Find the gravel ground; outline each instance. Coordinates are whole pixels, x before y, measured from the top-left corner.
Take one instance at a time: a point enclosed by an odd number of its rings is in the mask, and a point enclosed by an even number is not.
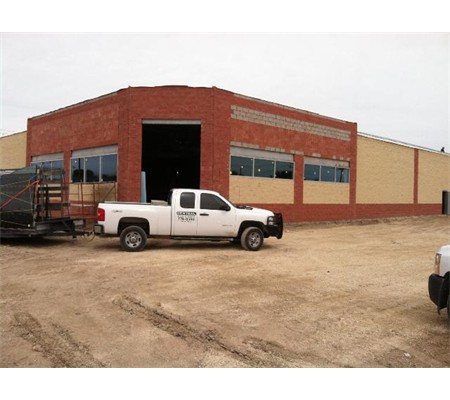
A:
[[[142,253],[121,252],[118,238],[96,238],[92,240],[61,238],[2,241],[0,276],[0,367],[450,367],[448,323],[446,309],[439,315],[428,297],[427,283],[437,248],[450,241],[450,218],[443,215],[357,223],[288,225],[281,241],[270,237],[259,252],[249,252],[229,243],[158,240],[151,239]]]

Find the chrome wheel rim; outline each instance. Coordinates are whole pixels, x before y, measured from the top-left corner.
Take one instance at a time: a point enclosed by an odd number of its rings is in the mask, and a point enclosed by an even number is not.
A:
[[[248,245],[253,248],[257,247],[259,246],[261,242],[261,238],[260,234],[256,232],[253,232],[249,235],[248,240]]]
[[[142,238],[140,234],[138,232],[134,231],[127,233],[126,237],[125,238],[125,242],[128,247],[134,248],[138,247],[141,243],[142,242]]]

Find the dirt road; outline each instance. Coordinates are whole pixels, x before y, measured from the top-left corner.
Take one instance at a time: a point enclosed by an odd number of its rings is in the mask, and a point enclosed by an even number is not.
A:
[[[0,367],[450,367],[449,334],[446,310],[439,315],[428,297],[427,281],[433,267],[434,253],[439,246],[450,241],[450,217],[438,216],[402,219],[368,224],[327,224],[287,226],[283,240],[268,239],[260,252],[249,252],[228,243],[150,240],[145,251],[138,253],[122,252],[117,238],[97,238],[93,241],[53,238],[34,241],[6,241],[1,244],[0,293]]]

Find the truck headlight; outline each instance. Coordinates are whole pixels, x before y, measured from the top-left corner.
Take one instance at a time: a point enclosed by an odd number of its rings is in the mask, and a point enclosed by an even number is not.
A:
[[[267,220],[267,225],[276,225],[276,220],[275,216],[269,216]]]
[[[440,267],[441,259],[442,255],[440,253],[436,253],[435,257],[435,261],[434,268],[436,274],[439,275],[440,275]]]

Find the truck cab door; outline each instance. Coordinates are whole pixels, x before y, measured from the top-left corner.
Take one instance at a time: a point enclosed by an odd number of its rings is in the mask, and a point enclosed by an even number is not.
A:
[[[189,191],[183,191],[179,194],[179,198],[172,198],[172,223],[171,236],[197,236],[198,213],[198,209],[196,209],[196,196],[195,192]]]
[[[235,208],[231,206],[224,200],[214,194],[208,193],[201,193],[198,213],[197,236],[206,237],[235,237],[235,228],[236,212]]]

